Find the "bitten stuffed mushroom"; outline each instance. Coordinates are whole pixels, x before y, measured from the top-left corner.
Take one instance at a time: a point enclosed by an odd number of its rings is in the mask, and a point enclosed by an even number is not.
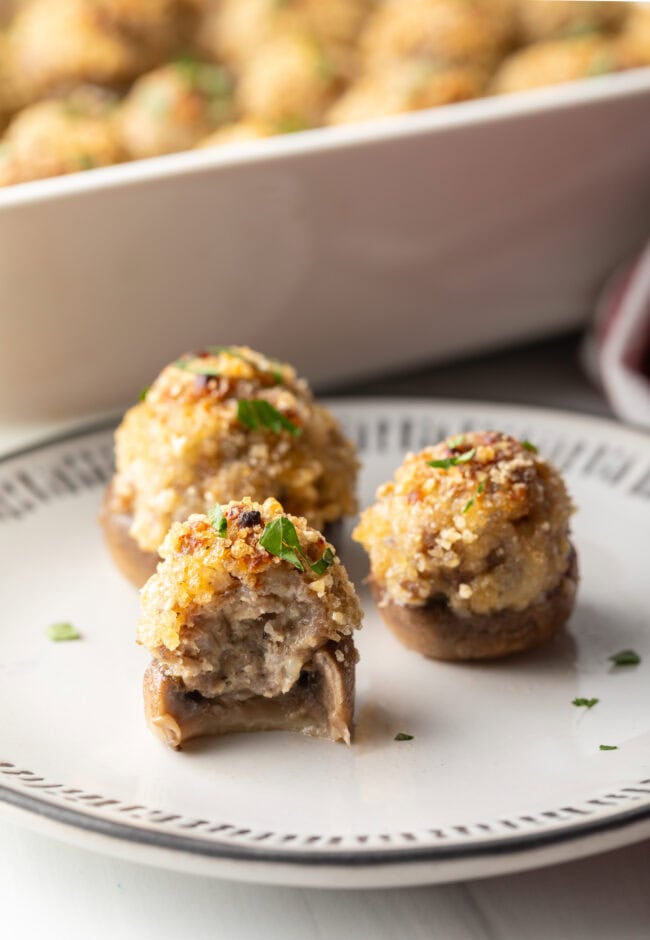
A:
[[[394,480],[379,488],[376,503],[364,512],[353,536],[369,551],[372,588],[386,623],[404,644],[429,657],[450,660],[494,658],[535,647],[560,630],[572,611],[577,585],[576,555],[569,537],[569,519],[574,508],[558,471],[538,456],[534,446],[495,431],[467,433],[406,457]]]
[[[248,496],[261,502],[271,496],[280,499],[289,513],[305,517],[317,530],[356,511],[355,485],[358,465],[353,445],[345,438],[335,417],[324,407],[314,402],[306,382],[298,378],[292,366],[273,361],[245,347],[215,347],[183,357],[165,368],[138,404],[128,411],[116,433],[116,473],[106,495],[101,521],[118,568],[139,587],[152,574],[158,560],[157,550],[173,521],[183,521],[192,513],[206,512],[212,504]]]
[[[248,499],[213,508],[209,515],[192,515],[186,522],[174,524],[160,549],[163,560],[142,591],[142,611],[137,640],[151,651],[153,659],[144,679],[145,713],[151,731],[173,748],[196,736],[241,731],[288,730],[349,742],[354,703],[354,672],[357,657],[352,634],[361,624],[361,611],[355,591],[331,545],[303,519],[285,514],[281,505],[272,498],[260,504]]]

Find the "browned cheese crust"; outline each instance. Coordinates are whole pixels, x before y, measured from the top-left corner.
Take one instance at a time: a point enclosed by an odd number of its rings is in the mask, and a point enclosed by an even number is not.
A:
[[[450,439],[416,454],[409,454],[391,482],[379,488],[376,503],[363,513],[353,537],[364,545],[370,557],[373,592],[386,623],[406,645],[430,657],[453,660],[495,658],[538,645],[560,630],[571,614],[577,586],[577,559],[569,538],[569,521],[573,508],[560,474],[530,447],[498,432],[475,432]]]
[[[215,347],[199,354],[186,356],[165,368],[141,402],[128,411],[116,433],[116,472],[105,500],[102,518],[109,545],[118,566],[137,586],[141,585],[171,524],[208,509],[215,503],[249,496],[260,501],[272,496],[281,500],[287,511],[306,518],[317,529],[356,511],[355,489],[358,464],[353,446],[344,436],[336,419],[327,409],[314,402],[307,386],[290,366],[272,361],[246,347]],[[265,401],[289,423],[289,428],[247,427],[238,417],[239,401]],[[122,532],[128,520],[128,535],[135,545],[129,545]]]
[[[153,660],[146,674],[144,686],[146,719],[153,733],[175,748],[191,737],[235,731],[292,730],[349,743],[354,705],[354,673],[357,656],[351,633],[361,625],[361,607],[346,572],[323,536],[298,517],[285,515],[279,502],[270,498],[260,505],[247,498],[224,505],[221,528],[202,515],[193,515],[185,524],[175,523],[160,549],[162,561],[142,591],[142,611],[137,640],[151,651]],[[259,543],[267,525],[279,520],[289,520],[300,543],[299,567],[269,551]],[[311,570],[327,553],[330,563],[324,570]]]

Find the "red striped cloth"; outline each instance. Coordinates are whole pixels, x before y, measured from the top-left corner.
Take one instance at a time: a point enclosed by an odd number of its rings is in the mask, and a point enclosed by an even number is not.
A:
[[[623,420],[650,429],[650,243],[637,261],[616,273],[608,283],[599,302],[594,323],[583,348],[584,358],[587,369],[601,384],[615,413]]]

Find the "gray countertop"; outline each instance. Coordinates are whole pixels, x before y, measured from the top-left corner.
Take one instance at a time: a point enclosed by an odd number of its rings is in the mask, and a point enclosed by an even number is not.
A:
[[[560,337],[482,356],[422,369],[412,372],[341,387],[336,392],[343,395],[382,396],[428,396],[514,403],[574,410],[596,415],[612,417],[612,412],[601,391],[590,382],[579,362],[580,334],[573,333]]]

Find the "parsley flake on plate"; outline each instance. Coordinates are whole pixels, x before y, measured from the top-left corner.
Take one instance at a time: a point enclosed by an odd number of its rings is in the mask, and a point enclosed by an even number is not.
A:
[[[633,650],[627,649],[618,652],[610,656],[609,659],[615,666],[634,666],[640,664],[642,658]]]
[[[400,732],[395,735],[394,740],[397,741],[409,741],[414,739],[414,736],[404,732]]]
[[[76,629],[70,622],[58,622],[52,624],[47,628],[46,633],[49,639],[55,642],[59,642],[76,640],[81,638],[81,634]]]
[[[537,454],[538,450],[537,446],[527,440],[522,440],[520,443],[523,448],[533,453]]]
[[[584,707],[590,709],[596,705],[600,700],[597,698],[581,698],[579,697],[572,700],[572,704],[577,707]]]
[[[599,746],[599,750],[604,751],[611,751],[619,749],[618,746],[606,745],[607,744],[602,744],[600,745]]]

